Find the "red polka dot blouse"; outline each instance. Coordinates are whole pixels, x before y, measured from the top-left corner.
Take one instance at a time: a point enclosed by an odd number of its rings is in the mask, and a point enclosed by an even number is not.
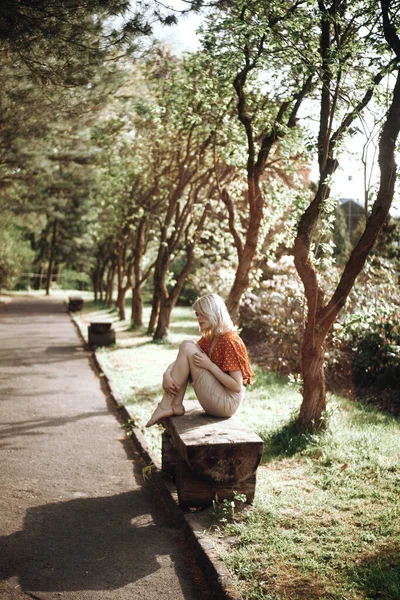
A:
[[[210,358],[223,372],[236,371],[242,371],[243,385],[252,384],[254,373],[251,368],[249,361],[247,350],[240,336],[236,332],[230,331],[218,338],[213,349]],[[203,336],[197,343],[202,350],[208,355],[211,347],[211,341]]]

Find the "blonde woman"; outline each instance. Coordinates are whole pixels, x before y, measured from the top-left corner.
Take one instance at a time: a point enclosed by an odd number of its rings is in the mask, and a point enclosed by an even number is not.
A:
[[[188,382],[191,381],[198,400],[207,414],[219,417],[230,417],[237,411],[243,399],[246,385],[253,383],[253,372],[250,366],[246,348],[231,320],[225,304],[221,297],[216,294],[210,294],[197,299],[193,306],[202,336],[197,343],[191,340],[181,343],[176,360],[168,367],[163,376],[163,384],[164,396],[145,427],[151,427],[166,417],[185,414],[183,400]]]

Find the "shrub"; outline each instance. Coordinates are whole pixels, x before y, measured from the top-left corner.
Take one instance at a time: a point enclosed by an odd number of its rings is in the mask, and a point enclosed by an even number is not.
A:
[[[349,297],[346,307],[335,324],[328,348],[327,369],[330,378],[334,378],[342,370],[348,367],[348,372],[357,386],[396,386],[400,373],[399,367],[400,357],[399,353],[400,335],[400,293],[398,283],[399,274],[394,262],[374,255],[367,263]]]
[[[352,369],[355,382],[362,385],[395,386],[400,380],[400,321],[385,321],[372,324],[372,329],[367,332],[353,332],[353,352]]]
[[[355,285],[342,312],[327,339],[325,363],[328,387],[340,391],[351,390],[354,383],[358,385],[382,385],[395,387],[400,375],[399,333],[400,311],[400,293],[398,285],[398,273],[392,261],[375,256],[370,259]],[[261,282],[256,292],[245,297],[241,309],[242,336],[249,349],[250,357],[260,365],[287,374],[300,372],[300,360],[303,325],[304,299],[303,290],[290,257],[283,257],[279,263],[269,263],[265,273],[265,280]],[[331,296],[333,283],[339,278],[331,276],[325,283],[326,294]]]
[[[258,363],[278,372],[287,373],[298,373],[300,369],[300,355],[303,324],[303,309],[304,303],[301,283],[296,274],[291,258],[285,257],[278,263],[269,263],[269,278],[261,282],[257,294],[246,294],[241,307],[241,335],[249,349],[250,354]]]
[[[88,290],[92,288],[92,282],[90,276],[86,273],[82,272],[78,272],[72,269],[64,269],[61,273],[61,285],[62,289]]]
[[[5,288],[12,289],[17,283],[23,271],[29,268],[33,255],[29,242],[24,238],[23,234],[20,230],[13,222],[11,215],[4,213],[0,225],[0,288]]]

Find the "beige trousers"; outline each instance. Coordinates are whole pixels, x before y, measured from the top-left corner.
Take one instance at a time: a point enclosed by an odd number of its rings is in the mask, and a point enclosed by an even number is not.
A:
[[[192,384],[199,402],[205,411],[210,415],[218,417],[231,417],[238,409],[245,395],[245,388],[242,384],[241,392],[232,392],[219,382],[211,372],[205,369],[199,369],[197,375]]]

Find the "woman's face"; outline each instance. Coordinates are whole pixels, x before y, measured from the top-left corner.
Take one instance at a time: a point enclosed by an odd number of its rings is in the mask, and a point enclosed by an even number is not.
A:
[[[200,331],[209,331],[212,327],[210,320],[206,316],[201,313],[197,311],[195,311],[195,315],[197,319],[199,325]]]

